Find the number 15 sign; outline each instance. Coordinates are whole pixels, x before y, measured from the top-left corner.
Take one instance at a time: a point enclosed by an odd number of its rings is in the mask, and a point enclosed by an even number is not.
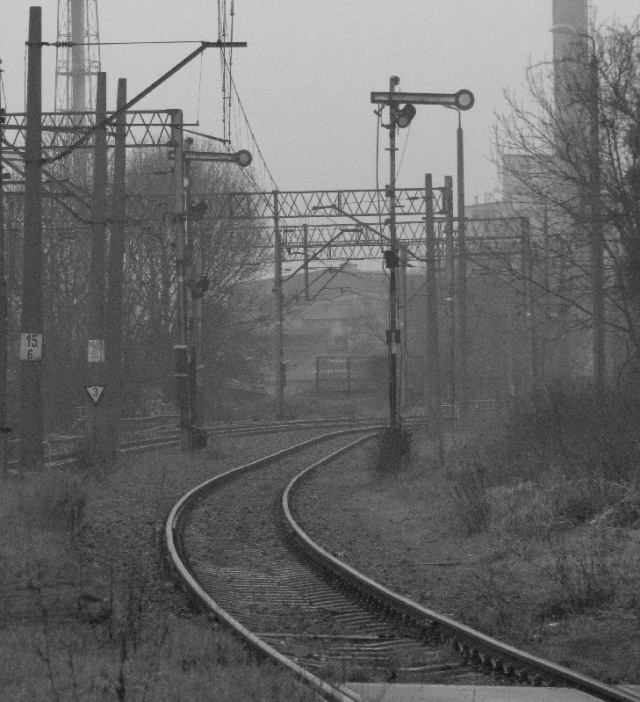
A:
[[[26,333],[21,333],[20,354],[20,361],[42,361],[42,334]]]

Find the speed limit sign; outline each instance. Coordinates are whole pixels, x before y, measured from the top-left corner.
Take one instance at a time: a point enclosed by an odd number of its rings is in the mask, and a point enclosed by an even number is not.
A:
[[[20,354],[20,361],[42,361],[42,334],[34,333],[21,333]]]

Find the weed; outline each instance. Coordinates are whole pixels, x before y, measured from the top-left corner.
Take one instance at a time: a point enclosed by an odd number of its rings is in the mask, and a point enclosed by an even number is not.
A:
[[[552,585],[548,598],[544,605],[544,613],[554,618],[561,618],[569,614],[579,614],[585,611],[601,608],[625,597],[630,568],[634,570],[637,566],[637,556],[631,559],[628,547],[628,540],[619,532],[601,526],[585,529],[552,541],[550,545],[550,560],[543,570]]]
[[[82,529],[85,521],[87,502],[87,494],[85,480],[75,472],[55,471],[50,473],[28,477],[24,482],[17,486],[14,495],[14,517],[17,521],[28,524],[33,524],[45,529],[76,534]]]
[[[449,474],[451,496],[455,507],[458,520],[467,535],[475,534],[484,532],[490,523],[491,509],[488,491],[488,480],[487,471],[483,463],[477,459],[461,461]]]

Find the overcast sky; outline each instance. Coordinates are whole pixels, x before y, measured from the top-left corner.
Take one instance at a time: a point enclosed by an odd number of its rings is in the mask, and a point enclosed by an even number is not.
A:
[[[267,164],[280,190],[302,190],[376,187],[376,120],[370,100],[370,91],[387,91],[391,74],[400,77],[399,91],[452,93],[466,87],[476,95],[475,108],[463,114],[467,159],[467,202],[497,190],[497,170],[491,161],[494,114],[505,110],[502,89],[520,90],[528,63],[542,60],[551,53],[551,0],[235,0],[235,40],[248,42],[248,48],[235,50],[233,75],[251,126]],[[215,40],[217,36],[217,1],[209,0],[98,0],[101,41]],[[421,187],[426,171],[434,174],[434,185],[441,185],[444,174],[455,175],[455,112],[443,108],[423,106],[399,140],[399,187]],[[137,106],[141,109],[182,108],[189,122],[199,121],[201,131],[222,136],[219,52],[212,48],[166,84]],[[102,46],[102,69],[108,73],[109,109],[114,107],[117,78],[127,78],[130,98],[192,51],[195,45]],[[24,110],[24,63],[29,3],[22,0],[0,0],[0,54],[8,112]],[[601,0],[595,4],[598,24],[616,18],[627,23],[640,13],[638,0]],[[44,110],[53,110],[55,48],[44,47]],[[57,0],[42,0],[44,41],[56,40]],[[379,179],[382,188],[388,179],[387,131],[381,133]],[[236,148],[255,149],[239,121]]]

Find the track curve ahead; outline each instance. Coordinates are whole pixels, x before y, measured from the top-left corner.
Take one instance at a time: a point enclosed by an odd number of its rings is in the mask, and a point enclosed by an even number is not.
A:
[[[326,699],[345,701],[360,698],[340,685],[345,681],[415,682],[431,684],[488,684],[487,672],[498,673],[504,683],[563,683],[553,665],[550,670],[538,659],[520,660],[516,651],[386,591],[322,551],[297,526],[287,501],[295,478],[307,464],[312,470],[373,436],[370,432],[354,443],[348,435],[367,431],[361,428],[318,437],[208,481],[188,493],[174,506],[166,525],[167,549],[182,581],[209,608],[238,631],[252,645],[292,671]],[[590,682],[597,683],[601,699],[638,700],[621,691],[578,676],[571,686],[596,692]],[[323,443],[324,458],[318,462],[318,444]],[[443,641],[452,641],[454,646],[442,647]],[[540,662],[547,675],[542,680]]]

